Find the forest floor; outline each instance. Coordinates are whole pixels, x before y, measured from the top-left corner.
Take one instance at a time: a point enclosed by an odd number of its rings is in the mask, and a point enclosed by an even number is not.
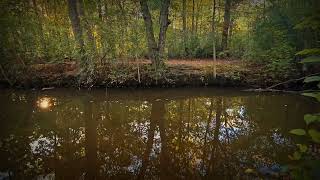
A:
[[[166,63],[165,68],[160,72],[155,73],[151,66],[151,62],[148,60],[128,61],[130,60],[118,60],[112,63],[98,63],[90,75],[85,78],[79,74],[80,70],[78,63],[74,61],[67,61],[62,63],[42,64],[36,64],[26,67],[21,76],[10,77],[11,83],[18,87],[74,87],[79,86],[79,83],[84,86],[109,87],[166,87],[189,86],[226,86],[239,87],[262,88],[267,87],[279,82],[286,80],[288,78],[281,76],[275,76],[267,71],[265,66],[251,63],[241,60],[217,60],[217,64],[216,68],[217,74],[217,78],[213,78],[213,59],[169,59]],[[2,83],[7,80],[0,80]]]
[[[191,59],[170,59],[165,62],[166,65],[173,66],[185,65],[195,67],[195,68],[200,67],[210,66],[213,65],[213,60],[211,59],[202,59],[195,58]],[[227,60],[217,59],[216,64],[217,62],[217,66],[223,65],[234,64],[239,64],[244,61],[238,60]],[[145,64],[149,64],[152,62],[149,60],[144,59],[140,60],[136,61],[138,62],[133,61],[133,62],[131,61],[130,63],[135,63],[140,62],[138,63]],[[126,61],[121,61],[124,62]]]

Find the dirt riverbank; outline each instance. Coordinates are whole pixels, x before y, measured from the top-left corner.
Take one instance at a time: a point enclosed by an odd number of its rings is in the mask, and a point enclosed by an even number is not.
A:
[[[155,73],[151,66],[150,60],[141,60],[137,62],[127,61],[117,61],[116,63],[98,64],[86,79],[81,76],[79,65],[74,61],[70,61],[62,63],[46,64],[35,64],[26,67],[20,75],[16,76],[8,76],[10,82],[14,87],[31,88],[58,87],[79,87],[79,85],[89,87],[169,87],[192,86],[218,86],[258,88],[264,88],[289,79],[289,77],[276,76],[273,74],[268,74],[265,66],[249,63],[239,60],[217,60],[217,78],[213,78],[213,64],[212,60],[206,59],[178,60],[173,59],[166,62],[166,67],[159,72]],[[299,82],[294,82],[285,85],[279,88],[295,88]],[[9,84],[5,78],[1,77],[1,84]],[[298,73],[296,76],[291,78],[299,77]]]

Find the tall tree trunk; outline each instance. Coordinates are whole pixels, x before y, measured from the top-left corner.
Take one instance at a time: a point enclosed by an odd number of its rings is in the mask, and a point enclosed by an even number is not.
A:
[[[186,22],[187,24],[186,17],[186,0],[183,0],[182,5],[183,9],[182,7],[182,13],[183,29],[183,39],[184,53],[184,57],[187,51],[186,50],[187,34],[187,27]]]
[[[222,37],[222,43],[221,45],[223,50],[227,50],[228,46],[228,39],[230,23],[230,14],[231,4],[231,0],[225,0],[224,18],[223,28]]]
[[[235,24],[234,25],[235,21],[234,18],[231,18],[229,27],[228,36],[228,43],[230,47],[231,45],[231,41],[233,34],[233,32]]]
[[[160,20],[160,28],[158,44],[156,43],[154,35],[152,17],[146,0],[140,0],[140,4],[143,17],[145,25],[149,52],[149,56],[151,59],[156,68],[163,65],[164,51],[165,46],[166,32],[170,22],[168,18],[169,10],[170,0],[163,0],[161,1]]]
[[[192,35],[194,35],[195,27],[195,0],[192,0]]]
[[[171,23],[168,18],[169,14],[169,10],[170,0],[162,0],[161,3],[160,20],[160,27],[159,38],[158,45],[160,58],[162,59],[164,54],[166,36],[166,32],[169,25]]]
[[[215,22],[216,6],[216,0],[213,0],[213,4],[212,9],[213,9],[212,22],[212,30],[213,46],[213,64],[214,62],[213,67],[213,77],[216,78],[216,39],[215,26]]]
[[[68,5],[69,17],[71,21],[73,33],[75,38],[77,42],[81,52],[85,51],[84,50],[84,43],[82,35],[82,29],[80,24],[79,11],[77,7],[77,0],[68,0]]]
[[[147,41],[149,54],[149,58],[151,59],[153,64],[156,64],[157,58],[158,47],[157,46],[154,35],[153,27],[153,23],[152,19],[147,2],[146,0],[140,0],[140,4],[143,17],[145,25]]]
[[[195,32],[196,36],[198,34],[199,22],[200,14],[202,7],[201,9],[202,5],[201,7],[202,1],[203,0],[201,0],[197,2],[197,8],[195,9],[197,9],[195,21]]]

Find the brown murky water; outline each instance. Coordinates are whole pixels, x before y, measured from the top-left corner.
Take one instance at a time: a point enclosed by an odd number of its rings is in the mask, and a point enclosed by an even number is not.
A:
[[[244,172],[246,168],[274,167],[286,162],[288,153],[292,150],[293,145],[292,138],[288,133],[291,128],[304,127],[303,114],[317,111],[320,106],[311,99],[296,95],[265,93],[251,93],[225,89],[195,88],[181,88],[177,89],[111,90],[76,91],[72,90],[28,91],[0,90],[0,179],[154,179],[205,179],[214,177],[218,179],[237,179],[247,176]]]

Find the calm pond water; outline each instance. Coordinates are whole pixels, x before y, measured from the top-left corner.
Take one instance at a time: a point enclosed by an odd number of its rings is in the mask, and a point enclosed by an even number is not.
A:
[[[274,167],[286,162],[288,153],[292,151],[293,146],[292,137],[288,133],[289,129],[304,127],[303,115],[312,112],[316,112],[320,106],[311,99],[297,95],[266,93],[251,93],[225,89],[197,88],[181,88],[177,89],[109,90],[78,91],[65,89],[45,91],[32,91],[0,90],[0,178],[21,179],[96,179],[204,179],[212,177],[219,179],[238,179],[248,175],[243,172],[248,168],[258,169],[262,167]]]

